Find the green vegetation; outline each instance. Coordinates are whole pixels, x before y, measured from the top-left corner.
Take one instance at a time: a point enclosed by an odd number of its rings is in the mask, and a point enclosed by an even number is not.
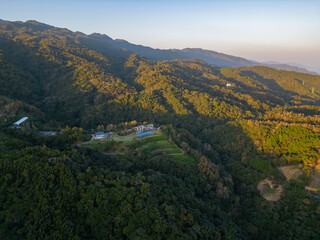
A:
[[[178,147],[173,143],[168,141],[168,136],[159,130],[155,130],[155,135],[148,136],[140,138],[134,134],[130,134],[125,136],[112,135],[114,136],[105,139],[89,141],[91,142],[81,144],[81,146],[92,148],[97,150],[105,154],[110,154],[114,155],[121,154],[128,154],[134,152],[140,152],[151,157],[163,156],[165,155],[169,158],[183,161],[187,163],[195,162],[193,158],[187,154],[184,154],[179,147]]]
[[[82,144],[82,146],[93,148],[99,151],[99,152],[108,153],[126,153],[128,150],[128,146],[119,142],[115,141],[105,141],[95,140],[87,144]]]
[[[175,145],[170,143],[167,141],[161,140],[163,141],[154,141],[147,144],[143,146],[143,150],[146,151],[153,152],[151,153],[156,153],[160,152],[166,154],[171,154],[180,153],[180,149],[175,146]]]
[[[172,158],[179,161],[183,162],[183,163],[191,165],[195,163],[195,161],[193,157],[187,154],[182,154],[180,155],[173,155]]]
[[[266,188],[263,190],[263,194],[268,195],[273,195],[277,193],[277,189],[272,188],[268,187],[270,188]]]
[[[178,60],[157,62],[112,46],[90,36],[34,22],[1,22],[0,28],[0,239],[320,239],[319,201],[305,190],[305,186],[317,183],[317,172],[320,156],[320,76],[271,69],[266,67],[218,68],[199,60]],[[129,135],[114,137],[114,141],[94,141],[87,144],[93,148],[78,147],[93,130],[118,132],[136,123],[145,121],[164,126],[160,134],[139,139]],[[257,189],[258,183],[267,178],[284,187],[282,197],[273,202],[266,201]],[[298,165],[302,172],[301,177],[287,181],[277,167],[290,164]],[[29,120],[22,129],[8,129],[10,125],[22,116],[28,116]],[[39,137],[36,132],[41,129],[61,131],[57,136]],[[99,152],[126,154],[108,156]],[[232,88],[226,87],[226,83],[232,83]]]

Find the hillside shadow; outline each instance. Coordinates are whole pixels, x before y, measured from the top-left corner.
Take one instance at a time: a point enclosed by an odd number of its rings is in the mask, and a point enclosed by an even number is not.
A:
[[[268,93],[270,93],[274,92],[278,94],[284,98],[292,100],[294,99],[293,96],[300,96],[308,100],[303,102],[306,104],[308,104],[315,103],[311,100],[314,100],[310,97],[305,95],[299,95],[298,93],[288,90],[287,90],[282,87],[273,79],[271,79],[265,78],[258,74],[252,71],[241,71],[240,74],[240,76],[249,77],[268,87]]]
[[[290,111],[297,113],[303,113],[305,116],[320,115],[320,107],[318,106],[314,106],[314,108],[310,108],[298,107],[290,108]]]
[[[258,74],[252,71],[246,70],[239,71],[239,75],[242,77],[247,77],[251,79],[256,86],[251,86],[233,78],[227,77],[220,72],[221,71],[216,70],[215,73],[218,77],[230,83],[235,87],[234,90],[244,94],[249,94],[253,97],[264,102],[276,104],[283,106],[289,105],[290,101],[296,101],[295,97],[299,96],[303,98],[299,100],[304,104],[316,105],[315,99],[305,95],[299,95],[298,93],[285,89],[278,84],[274,79],[269,79],[265,78]]]

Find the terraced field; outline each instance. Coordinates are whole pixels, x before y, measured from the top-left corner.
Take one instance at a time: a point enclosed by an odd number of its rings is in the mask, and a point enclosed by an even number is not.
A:
[[[106,139],[96,140],[90,142],[82,145],[83,146],[96,149],[106,155],[119,155],[128,154],[132,151],[140,149],[144,155],[146,155],[152,158],[156,158],[161,156],[165,156],[169,159],[183,162],[189,165],[195,163],[195,159],[186,153],[185,153],[174,143],[169,141],[167,135],[162,132],[163,131],[156,130],[154,135],[147,136],[142,138],[140,138],[134,134],[126,135],[128,136],[118,136],[116,135],[111,138]]]
[[[168,154],[166,155],[173,154],[180,154],[181,152],[179,148],[174,144],[166,140],[159,140],[161,141],[156,141],[150,142],[142,146],[144,152],[148,152],[151,153],[152,156],[155,156],[161,154]]]
[[[291,166],[286,166],[278,167],[278,168],[281,172],[286,178],[288,181],[292,179],[296,179],[298,176],[302,174],[302,171],[296,166],[295,166],[289,165]]]

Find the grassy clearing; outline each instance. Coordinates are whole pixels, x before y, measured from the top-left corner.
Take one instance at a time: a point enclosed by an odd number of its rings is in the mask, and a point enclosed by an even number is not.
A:
[[[160,149],[168,151],[175,153],[180,153],[180,149],[174,144],[171,143],[166,140],[159,140],[161,141],[157,141],[146,143],[148,144],[143,145],[143,149],[145,150],[152,151],[156,151]]]
[[[148,149],[152,151],[156,149],[162,148],[166,148],[175,147],[167,141],[165,140],[161,140],[159,141],[150,142],[144,145],[143,146],[144,149]]]
[[[133,140],[138,138],[139,137],[134,134],[130,134],[130,135],[123,136],[115,135],[111,137],[111,139],[117,142],[129,143],[129,142],[133,141]]]

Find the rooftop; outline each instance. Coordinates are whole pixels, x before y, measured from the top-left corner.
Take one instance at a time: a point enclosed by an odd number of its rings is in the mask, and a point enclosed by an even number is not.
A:
[[[22,118],[13,124],[14,125],[20,125],[20,124],[28,119],[28,117],[24,117]]]
[[[95,135],[104,135],[106,133],[102,132],[96,132]]]
[[[58,132],[54,131],[40,131],[39,134],[55,134]]]

